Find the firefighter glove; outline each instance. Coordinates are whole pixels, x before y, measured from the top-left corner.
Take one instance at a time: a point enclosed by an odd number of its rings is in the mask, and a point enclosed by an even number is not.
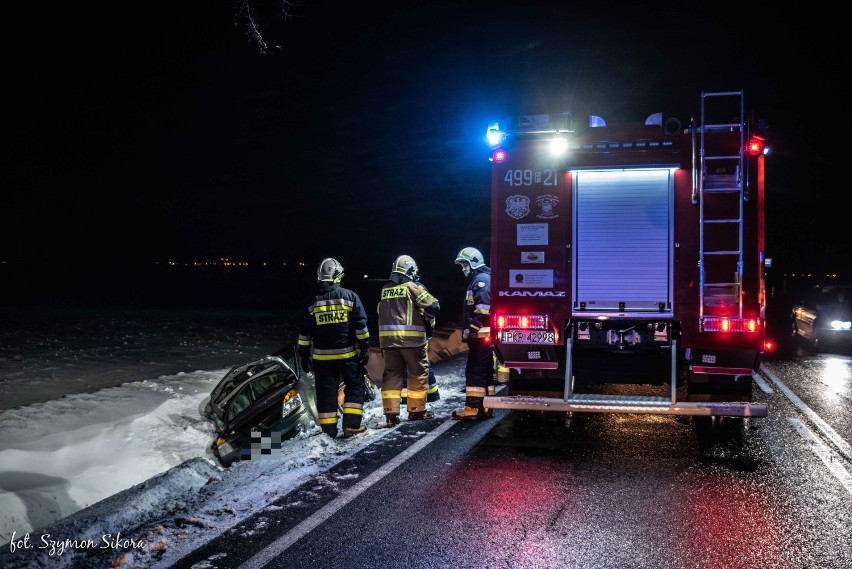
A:
[[[358,362],[360,367],[365,368],[367,366],[370,356],[369,350],[364,350],[362,349],[358,357]]]
[[[470,329],[466,328],[462,330],[462,340],[465,344],[468,340],[470,335]]]
[[[309,356],[302,355],[300,359],[301,367],[304,372],[308,373],[312,371],[312,364],[311,360]]]

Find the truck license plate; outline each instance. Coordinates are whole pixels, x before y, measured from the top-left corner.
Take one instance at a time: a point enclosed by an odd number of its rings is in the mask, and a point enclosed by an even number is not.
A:
[[[555,343],[555,332],[551,331],[535,330],[531,331],[527,330],[510,330],[501,332],[501,343],[554,345]]]

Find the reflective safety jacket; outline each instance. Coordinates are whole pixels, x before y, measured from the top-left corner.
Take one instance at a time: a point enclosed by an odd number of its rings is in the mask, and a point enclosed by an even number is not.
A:
[[[427,342],[427,326],[434,325],[434,312],[439,309],[439,302],[425,287],[407,278],[398,278],[395,275],[383,285],[378,306],[378,320],[379,342],[381,348],[400,348],[425,346]]]
[[[462,327],[470,330],[470,336],[482,338],[488,336],[490,329],[490,268],[484,265],[471,271],[470,282],[466,291],[462,312]]]
[[[338,360],[357,356],[356,343],[361,350],[369,349],[369,335],[366,311],[359,296],[354,291],[338,286],[330,290],[321,290],[317,293],[314,301],[303,314],[300,320],[300,328],[298,341],[300,354],[307,355],[310,351],[311,344],[313,344],[313,360]]]

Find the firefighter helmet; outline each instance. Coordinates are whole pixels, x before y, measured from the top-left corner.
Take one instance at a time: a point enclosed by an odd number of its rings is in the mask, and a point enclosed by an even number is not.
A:
[[[470,266],[471,269],[477,269],[485,265],[485,260],[482,254],[478,249],[471,247],[464,247],[458,254],[455,260],[455,264],[460,264],[463,262],[467,262]]]
[[[319,282],[332,283],[339,283],[343,276],[344,272],[343,266],[334,258],[325,258],[319,265],[317,271],[317,279]]]
[[[401,255],[394,261],[391,273],[398,273],[408,277],[416,281],[418,277],[418,267],[416,262],[411,256],[405,255]]]

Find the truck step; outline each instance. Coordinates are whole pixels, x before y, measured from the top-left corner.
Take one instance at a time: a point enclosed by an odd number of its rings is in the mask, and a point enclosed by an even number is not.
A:
[[[553,412],[622,413],[645,414],[702,416],[767,417],[767,405],[763,403],[735,402],[672,402],[669,398],[654,396],[630,396],[583,394],[574,394],[567,399],[529,396],[485,396],[483,405],[488,408]]]
[[[617,405],[633,403],[647,405],[667,405],[671,404],[670,398],[658,396],[624,395],[614,395],[596,394],[574,393],[569,397],[568,401],[576,403],[582,403],[600,405]]]

